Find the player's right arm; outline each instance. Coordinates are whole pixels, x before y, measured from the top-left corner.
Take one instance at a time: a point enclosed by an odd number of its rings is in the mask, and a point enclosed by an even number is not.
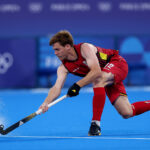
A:
[[[61,91],[62,88],[66,79],[68,72],[66,68],[65,68],[63,64],[62,64],[58,67],[57,72],[57,79],[54,85],[54,87],[53,85],[48,94],[48,95],[45,100],[42,104],[39,109],[43,109],[42,110],[43,113],[47,111],[48,109],[48,104],[52,102],[54,100],[60,95]]]

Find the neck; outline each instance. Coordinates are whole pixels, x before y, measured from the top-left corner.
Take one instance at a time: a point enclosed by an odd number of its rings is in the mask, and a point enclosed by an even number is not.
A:
[[[74,61],[76,60],[78,56],[77,55],[76,51],[75,51],[74,47],[71,47],[70,52],[69,50],[67,60]]]

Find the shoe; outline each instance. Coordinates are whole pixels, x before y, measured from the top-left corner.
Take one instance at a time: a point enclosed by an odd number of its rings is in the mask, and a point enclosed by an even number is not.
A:
[[[101,134],[101,130],[99,126],[94,122],[92,122],[88,133],[88,136],[100,136]]]

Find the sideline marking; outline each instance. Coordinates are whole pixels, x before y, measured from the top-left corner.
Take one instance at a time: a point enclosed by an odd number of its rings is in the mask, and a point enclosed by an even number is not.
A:
[[[138,137],[140,138],[136,137],[129,138],[125,137],[70,137],[56,136],[0,136],[0,138],[29,138],[44,139],[94,139],[109,140],[150,140],[150,138],[146,138]]]

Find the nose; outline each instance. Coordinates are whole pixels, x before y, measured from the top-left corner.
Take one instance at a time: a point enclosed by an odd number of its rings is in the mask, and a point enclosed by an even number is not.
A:
[[[57,53],[59,52],[55,51],[55,55],[59,54]]]

